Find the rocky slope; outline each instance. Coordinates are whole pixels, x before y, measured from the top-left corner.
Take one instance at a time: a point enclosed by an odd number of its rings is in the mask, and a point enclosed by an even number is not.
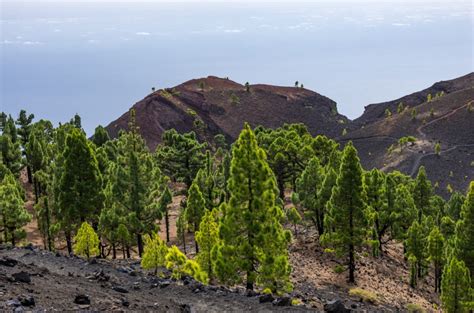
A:
[[[136,112],[138,126],[149,147],[154,149],[161,140],[161,135],[166,129],[174,128],[180,132],[196,131],[200,138],[210,140],[214,135],[221,133],[231,140],[237,137],[245,121],[254,126],[262,125],[266,127],[276,128],[286,123],[295,123],[300,122],[306,124],[312,134],[325,134],[329,136],[335,136],[341,133],[347,118],[337,113],[336,103],[330,99],[315,92],[303,88],[271,86],[267,85],[250,85],[248,92],[245,86],[227,79],[210,76],[206,78],[191,80],[175,87],[155,91],[133,106]],[[127,128],[129,117],[128,112],[107,126],[110,135],[116,136],[119,130]]]
[[[155,91],[134,105],[140,130],[150,148],[154,149],[161,140],[162,133],[167,129],[174,128],[181,132],[195,131],[202,140],[212,141],[213,135],[224,134],[229,141],[237,137],[244,123],[248,122],[253,126],[261,125],[275,128],[287,123],[305,123],[312,135],[323,134],[336,139],[343,143],[352,140],[358,148],[362,162],[367,169],[375,167],[390,170],[396,169],[413,176],[421,165],[426,166],[429,177],[439,185],[438,193],[448,197],[448,186],[462,191],[474,177],[474,112],[469,112],[469,107],[474,107],[474,72],[458,78],[436,83],[430,87],[395,100],[366,106],[364,114],[353,121],[337,113],[336,102],[313,91],[302,88],[273,86],[260,84],[250,85],[248,92],[245,86],[230,80],[211,76],[206,78],[191,80],[175,87]],[[397,153],[387,153],[388,148],[404,136],[413,136],[418,139],[414,145]],[[117,136],[120,129],[127,129],[129,117],[128,111],[106,127],[112,137]],[[434,152],[434,145],[440,141],[442,151],[438,156]],[[443,95],[427,103],[428,94],[434,96],[442,91]],[[406,107],[405,111],[398,115],[397,108],[400,102]],[[385,116],[386,109],[393,113],[389,119]],[[417,112],[415,120],[411,117],[413,108]],[[348,134],[340,136],[345,128]]]
[[[420,166],[425,166],[428,176],[437,187],[437,192],[448,198],[450,187],[464,192],[474,177],[474,88],[473,84],[468,88],[452,92],[428,102],[426,100],[416,106],[416,115],[413,114],[413,107],[407,108],[401,113],[394,112],[391,117],[385,117],[369,124],[356,129],[338,139],[342,142],[353,141],[358,150],[365,169],[376,167],[386,170],[399,170],[411,176],[415,176]],[[397,144],[400,137],[411,136],[416,138],[415,142],[407,147],[401,147]],[[435,150],[435,146],[439,142],[441,150],[438,156]]]

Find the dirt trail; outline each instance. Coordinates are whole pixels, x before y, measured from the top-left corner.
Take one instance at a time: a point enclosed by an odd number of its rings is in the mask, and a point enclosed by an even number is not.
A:
[[[453,115],[462,109],[467,107],[472,101],[455,109],[454,109],[447,113],[429,122],[418,127],[416,130],[420,137],[422,143],[427,143],[430,147],[434,146],[429,141],[425,132],[423,132],[423,129],[430,125],[431,125],[439,121],[447,118]],[[426,153],[420,154],[421,150],[417,151],[412,150],[413,152],[418,153],[413,164],[412,168],[410,172],[410,176],[413,177],[415,176],[417,172],[422,160],[426,157],[436,155],[436,152]],[[439,155],[445,154],[458,148],[463,147],[469,147],[474,146],[474,144],[467,144],[465,145],[455,145],[446,149],[440,151]]]

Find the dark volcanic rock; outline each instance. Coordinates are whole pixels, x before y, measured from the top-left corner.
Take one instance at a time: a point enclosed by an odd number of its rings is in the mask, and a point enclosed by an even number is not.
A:
[[[31,279],[30,274],[24,271],[23,271],[16,273],[12,274],[12,278],[17,282],[30,283],[31,281]]]
[[[262,303],[273,302],[275,300],[273,296],[270,294],[264,294],[260,296],[259,297],[259,302]]]
[[[35,306],[35,300],[33,296],[29,295],[25,296],[23,296],[19,298],[19,300],[22,306],[28,307]]]
[[[113,290],[120,293],[128,293],[129,291],[123,287],[121,286],[116,286],[112,287]]]
[[[17,307],[21,306],[21,304],[19,300],[17,299],[6,300],[6,305],[10,307]]]
[[[13,267],[17,265],[18,263],[17,261],[11,258],[7,257],[0,259],[0,265],[9,267]]]
[[[75,297],[74,303],[81,305],[89,305],[91,303],[90,299],[88,295],[80,294]]]
[[[324,305],[324,310],[325,312],[334,313],[344,313],[351,312],[351,310],[346,308],[343,303],[340,299],[336,299],[329,302]]]
[[[291,298],[289,297],[280,297],[273,301],[273,304],[277,306],[291,306]]]

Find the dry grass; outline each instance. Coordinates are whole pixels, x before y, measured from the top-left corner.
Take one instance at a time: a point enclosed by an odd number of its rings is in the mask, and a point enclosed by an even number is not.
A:
[[[364,289],[358,288],[353,288],[349,290],[349,295],[360,299],[360,301],[367,302],[374,304],[377,302],[377,295],[373,292]]]

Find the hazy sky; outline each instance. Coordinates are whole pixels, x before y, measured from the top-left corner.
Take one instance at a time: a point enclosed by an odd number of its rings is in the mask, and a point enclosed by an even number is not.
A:
[[[425,88],[440,80],[451,79],[473,71],[473,14],[472,1],[402,1],[356,0],[295,2],[287,0],[269,4],[267,0],[253,1],[217,1],[213,3],[194,0],[183,2],[158,0],[141,3],[137,1],[122,3],[116,1],[72,0],[22,2],[0,0],[0,110],[16,116],[21,108],[54,122],[66,121],[76,113],[82,115],[84,126],[89,134],[97,124],[106,125],[148,94],[153,86],[157,88],[171,87],[190,79],[212,75],[227,77],[240,83],[262,83],[290,86],[297,80],[309,88],[336,101],[340,113],[356,119],[363,111],[364,105],[391,100]]]

